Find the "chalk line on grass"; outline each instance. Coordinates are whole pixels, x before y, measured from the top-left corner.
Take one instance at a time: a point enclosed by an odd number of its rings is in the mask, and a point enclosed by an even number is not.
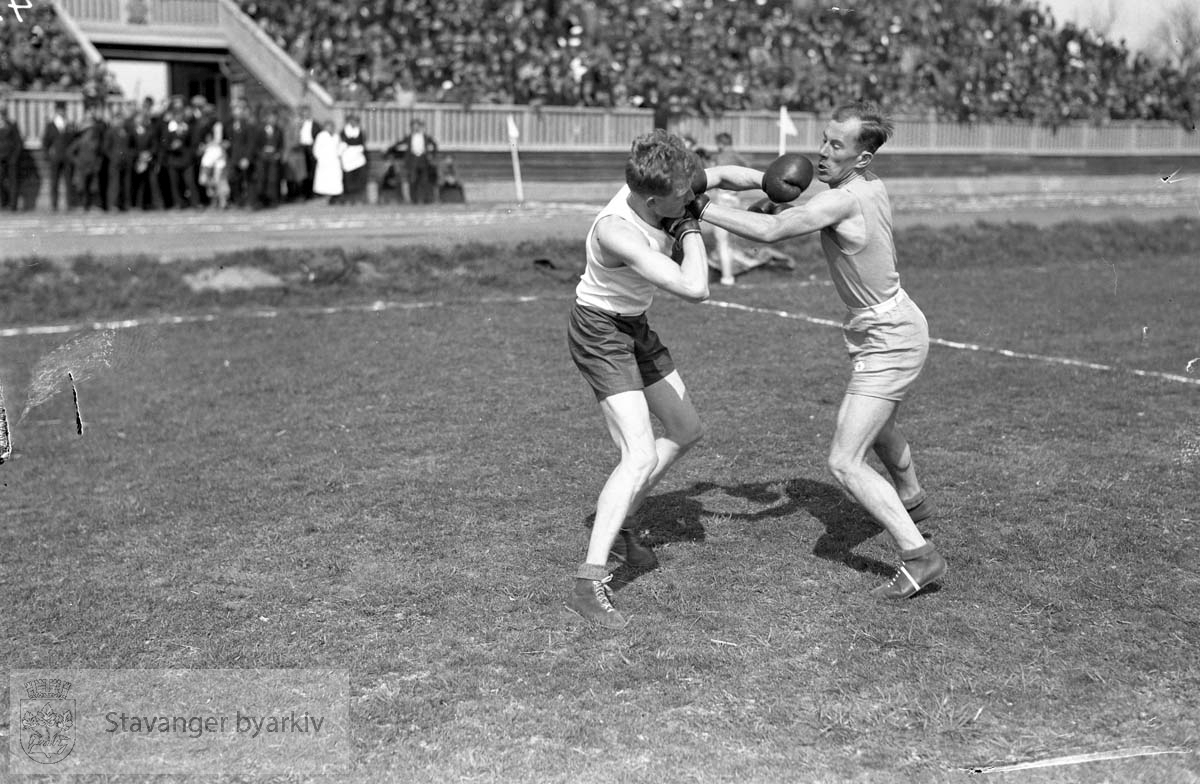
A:
[[[978,344],[930,337],[931,344],[961,350],[995,354],[1009,358],[1088,369],[1103,372],[1126,373],[1138,376],[1194,385],[1200,385],[1200,379],[1176,374],[1109,365],[1067,357],[1051,356],[994,347]],[[822,326],[842,327],[842,322],[789,311],[757,307],[709,299],[705,304],[717,307],[753,313],[772,315],[782,318],[801,321]]]
[[[1007,765],[973,767],[964,769],[969,773],[974,774],[994,773],[1081,764],[1102,761],[1171,754],[1192,754],[1192,750],[1179,748],[1165,749],[1156,749],[1149,746],[1129,749],[1071,755]]]
[[[448,300],[408,302],[378,300],[370,303],[335,306],[240,310],[215,313],[158,316],[136,319],[0,328],[0,338],[60,334],[88,330],[113,330],[212,322],[225,318],[276,318],[283,315],[334,315],[359,312],[367,313],[394,310],[414,310],[444,307],[459,304],[520,304],[568,299],[568,295],[550,296],[521,295],[510,297],[486,297],[468,302]],[[1073,367],[1109,373],[1125,373],[1137,376],[1200,386],[1200,378],[1170,373],[1109,365],[1072,358],[1044,355],[939,338],[931,338],[932,344],[959,350],[994,354],[1014,359]],[[842,322],[797,312],[746,305],[727,301],[710,299],[704,305],[800,321],[821,326],[841,328]],[[1188,365],[1187,372],[1191,371],[1198,358]]]
[[[237,310],[215,313],[180,315],[167,315],[125,320],[81,322],[47,325],[35,325],[22,327],[0,328],[0,338],[61,334],[89,330],[113,330],[130,329],[149,326],[164,326],[214,322],[223,318],[276,318],[282,315],[330,315],[355,312],[376,312],[395,309],[420,309],[446,306],[450,303],[440,301],[418,302],[377,301],[363,304],[340,306]],[[519,297],[512,301],[520,302],[533,298]]]

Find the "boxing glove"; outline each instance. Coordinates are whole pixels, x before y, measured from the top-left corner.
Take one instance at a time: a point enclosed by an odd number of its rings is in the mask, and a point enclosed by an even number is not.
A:
[[[811,182],[814,172],[812,164],[805,156],[798,154],[785,154],[775,159],[768,167],[764,173],[762,184],[763,190],[774,203],[783,203],[792,201],[799,197]]]
[[[788,204],[778,204],[774,202],[769,198],[763,198],[750,205],[747,209],[750,212],[774,215],[791,208],[794,205]]]
[[[702,233],[698,218],[686,211],[683,215],[675,218],[663,218],[660,222],[660,228],[675,239],[676,245],[680,244],[685,235],[692,233]]]

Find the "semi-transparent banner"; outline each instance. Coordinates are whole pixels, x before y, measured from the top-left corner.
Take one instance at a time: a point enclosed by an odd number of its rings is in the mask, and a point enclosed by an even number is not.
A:
[[[347,670],[112,670],[14,670],[9,678],[8,774],[316,774],[349,771],[349,679]]]

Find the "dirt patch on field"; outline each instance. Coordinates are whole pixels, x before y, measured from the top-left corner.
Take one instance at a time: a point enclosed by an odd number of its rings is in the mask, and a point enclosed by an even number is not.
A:
[[[232,267],[207,268],[181,276],[184,282],[193,292],[208,291],[228,292],[280,287],[285,286],[285,281],[276,275],[253,267],[241,266]]]

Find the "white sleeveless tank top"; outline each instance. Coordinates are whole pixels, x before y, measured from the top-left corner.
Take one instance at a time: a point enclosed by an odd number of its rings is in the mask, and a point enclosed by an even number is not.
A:
[[[854,195],[864,215],[866,240],[862,247],[851,247],[851,242],[839,235],[836,225],[821,230],[820,237],[836,290],[846,305],[855,308],[880,304],[897,294],[900,287],[892,229],[890,201],[882,181],[871,173],[838,187]]]
[[[641,232],[649,246],[669,256],[674,240],[662,230],[645,222],[628,204],[629,188],[625,185],[600,212],[589,230],[586,241],[586,266],[576,289],[577,302],[615,314],[630,316],[644,313],[651,305],[657,287],[652,283],[628,266],[607,267],[601,264],[603,253],[596,239],[596,227],[601,219],[621,219],[627,221]]]

